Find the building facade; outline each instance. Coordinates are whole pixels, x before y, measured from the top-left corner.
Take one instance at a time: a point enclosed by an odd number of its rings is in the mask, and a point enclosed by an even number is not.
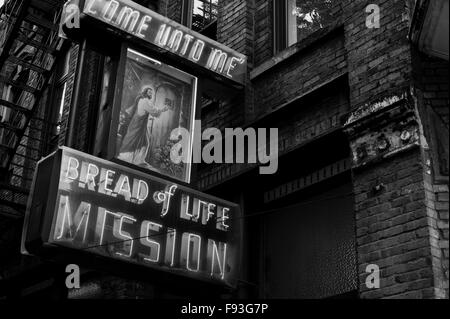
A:
[[[104,124],[111,122],[111,100],[123,43],[92,30],[88,41],[76,36],[58,37],[63,1],[50,0],[6,1],[2,8],[2,27],[0,125],[1,151],[0,212],[1,295],[5,298],[28,297],[77,298],[175,298],[192,296],[224,298],[448,298],[448,129],[449,125],[448,56],[448,18],[439,16],[449,1],[392,0],[388,1],[329,1],[253,0],[185,1],[181,0],[133,1],[247,56],[247,70],[243,83],[238,89],[224,80],[205,81],[200,70],[196,118],[201,121],[202,130],[209,128],[278,128],[278,169],[275,174],[262,175],[256,164],[195,164],[189,186],[200,191],[239,204],[242,211],[243,232],[241,270],[237,287],[232,289],[184,279],[119,274],[89,267],[82,267],[81,288],[68,290],[65,285],[65,265],[44,258],[20,255],[20,244],[26,206],[37,161],[63,145],[100,158],[107,158]],[[142,47],[141,51],[152,58],[165,60],[164,52]],[[427,28],[431,21],[440,21],[431,27]],[[183,68],[183,61],[173,64]]]

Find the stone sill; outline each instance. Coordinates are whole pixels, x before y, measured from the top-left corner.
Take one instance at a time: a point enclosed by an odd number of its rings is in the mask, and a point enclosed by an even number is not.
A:
[[[400,154],[401,154],[415,150],[417,150],[420,148],[420,144],[418,142],[414,142],[416,143],[409,144],[405,146],[398,149],[396,149],[388,153],[378,156],[360,164],[356,165],[353,164],[352,166],[353,171],[357,171],[358,172],[363,170],[367,168],[380,163],[384,161],[385,160],[392,158]]]
[[[258,123],[262,122],[267,119],[275,113],[297,102],[302,100],[321,89],[322,89],[338,81],[342,81],[344,78],[348,77],[348,71],[344,71],[337,74],[332,78],[325,80],[307,91],[303,93],[284,103],[272,108],[271,110],[257,117],[244,125],[245,128],[252,127],[256,126]]]
[[[253,80],[275,67],[281,63],[293,57],[307,49],[315,45],[334,33],[340,31],[344,26],[341,21],[338,21],[323,29],[317,31],[313,33],[309,36],[297,43],[289,47],[277,54],[275,56],[256,67],[250,72],[250,80]]]
[[[261,166],[257,164],[238,164],[241,165],[246,165],[246,167],[237,169],[235,172],[231,172],[230,175],[225,177],[221,180],[210,184],[200,188],[200,184],[198,183],[198,188],[202,191],[208,191],[218,186],[223,185],[229,182],[241,177],[245,174],[257,169]],[[314,143],[321,140],[330,135],[343,133],[342,127],[338,127],[327,131],[312,138],[300,144],[286,149],[279,154],[279,159],[288,156],[293,152],[303,148]],[[215,173],[226,170],[226,164],[221,164],[220,169]],[[198,178],[198,182],[202,181],[202,178]],[[230,165],[236,165],[235,163]]]

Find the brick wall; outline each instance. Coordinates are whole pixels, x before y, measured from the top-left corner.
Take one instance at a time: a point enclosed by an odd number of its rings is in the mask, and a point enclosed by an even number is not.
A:
[[[347,117],[349,108],[348,94],[345,87],[345,76],[341,81],[337,81],[311,94],[301,98],[285,108],[278,111],[281,112],[255,122],[250,126],[255,128],[262,127],[279,128],[279,136],[278,141],[279,155],[282,156],[293,150],[303,146],[312,140],[320,138],[331,132],[341,128],[342,124],[342,119]],[[206,189],[218,183],[223,179],[228,179],[256,165],[244,164],[234,164],[232,165],[225,164],[221,165],[206,165],[201,167],[199,175],[199,188]],[[228,127],[240,127],[232,124],[239,124],[239,118],[237,117],[234,123],[228,120],[238,115],[232,113],[233,117],[227,113],[221,118],[222,110],[218,107],[204,110],[202,115],[204,123],[221,129]]]
[[[445,250],[439,250],[445,243],[445,232],[438,227],[446,224],[438,221],[439,215],[430,211],[433,195],[433,185],[424,182],[427,172],[421,152],[417,150],[405,153],[379,164],[363,168],[354,173],[355,207],[357,226],[360,282],[360,295],[364,298],[439,298],[445,296],[445,287],[449,287],[443,275],[445,263],[441,257],[445,255]],[[408,36],[411,10],[411,1],[346,1],[343,5],[345,24],[346,48],[348,55],[350,98],[352,109],[358,109],[375,101],[405,91],[413,84],[413,60]],[[366,273],[365,269],[368,264],[376,264],[381,267],[381,289],[369,290],[365,284]],[[381,10],[381,27],[377,29],[368,29],[365,24],[366,15],[365,8],[370,2],[379,5]],[[445,80],[439,71],[428,71],[433,81],[429,89],[438,89]],[[438,106],[446,95],[434,93],[427,96],[434,98]],[[385,184],[385,190],[380,193],[374,193],[373,187],[377,184]],[[381,129],[374,127],[375,132]],[[439,239],[435,237],[441,232]]]
[[[297,138],[308,133],[308,127],[321,123],[321,115],[336,112],[341,115],[350,109],[355,110],[392,96],[408,91],[413,82],[415,67],[408,36],[413,1],[406,0],[382,1],[341,1],[343,17],[330,28],[313,34],[304,41],[273,57],[272,0],[254,0],[254,6],[246,7],[253,17],[254,42],[250,57],[254,75],[248,84],[245,104],[246,112],[245,123],[261,116],[267,115],[306,93],[317,92],[321,86],[348,71],[348,95],[344,99],[348,103],[339,104],[334,101],[311,103],[306,106],[299,102],[297,115],[285,117],[280,133],[280,147],[294,145]],[[360,279],[360,296],[364,298],[435,298],[448,297],[448,184],[427,182],[428,171],[419,146],[406,152],[401,152],[376,164],[357,169],[354,173],[355,215],[358,225],[357,229]],[[417,71],[422,84],[424,105],[432,108],[441,116],[448,128],[448,63],[436,59],[426,58],[421,61],[421,70]],[[235,13],[244,7],[241,1],[225,1],[226,12],[219,24],[219,40],[238,49],[245,47],[249,50],[251,20]],[[204,125],[222,128],[238,123],[241,104],[239,97],[234,101],[226,101],[203,111]],[[221,180],[230,178],[239,169],[232,167],[210,167],[200,171],[200,185],[220,184]],[[381,266],[381,289],[371,291],[365,286],[366,267],[370,262]],[[381,29],[368,29],[366,25],[366,5],[375,3],[381,7]],[[381,192],[375,192],[374,187],[383,183],[385,187]],[[276,116],[269,116],[272,126],[277,127]],[[374,135],[382,129],[374,125],[371,129]],[[305,137],[306,142],[315,136]],[[347,92],[345,84],[342,91]]]
[[[344,38],[343,33],[338,32],[333,36],[327,37],[312,47],[308,47],[285,60],[281,63],[273,67],[252,81],[252,85],[255,91],[255,105],[254,116],[258,117],[270,112],[275,108],[303,94],[341,74],[345,73],[347,69],[346,56],[344,45]]]
[[[254,23],[255,42],[254,43],[254,59],[255,65],[258,65],[272,57],[273,53],[273,12],[272,1],[268,0],[255,0]]]
[[[428,223],[425,204],[425,192],[423,180],[423,168],[420,153],[417,149],[391,159],[370,169],[354,172],[355,214],[357,222],[357,243],[360,280],[360,297],[365,298],[434,298],[432,263]],[[381,278],[380,289],[372,290],[367,288],[365,283],[367,275],[366,268],[369,264],[379,265]],[[384,189],[379,192],[375,192],[375,186],[384,184]]]
[[[448,143],[449,110],[448,87],[448,61],[433,57],[430,57],[413,49],[414,77],[414,85],[426,143],[423,157],[426,164],[426,172],[424,181],[426,193],[426,206],[429,223],[430,240],[434,278],[435,294],[437,298],[449,298],[449,242],[448,235],[449,223],[448,214],[449,210],[448,173],[449,166]]]
[[[239,94],[236,96],[228,99],[224,99],[215,104],[202,109],[202,123],[203,129],[214,127],[219,129],[223,131],[225,128],[234,127],[239,127],[244,125],[244,118],[243,114],[245,105],[244,102],[244,94]]]
[[[220,6],[218,20],[218,42],[222,43],[235,50],[248,56],[250,68],[252,64],[253,44],[253,15],[251,14],[253,11],[253,1],[235,0],[222,0],[222,5]]]
[[[247,80],[245,92],[227,101],[221,101],[217,104],[202,110],[202,123],[204,127],[216,127],[220,129],[228,127],[241,127],[267,114],[300,96],[305,95],[346,73],[346,54],[344,46],[345,40],[340,21],[310,36],[308,40],[295,46],[295,53],[286,59],[282,53],[272,59],[276,65],[252,79]],[[231,0],[222,2],[224,6],[219,12],[218,35],[219,41],[249,56],[249,71],[259,68],[261,63],[272,56],[272,43],[269,39],[272,35],[272,1],[255,1]],[[280,147],[282,152],[314,138],[320,135],[316,127],[321,125],[325,127],[320,133],[324,133],[333,127],[339,127],[341,118],[349,109],[347,96],[338,95],[329,96],[329,104],[321,99],[302,101],[308,105],[300,104],[301,110],[287,121],[285,119],[265,125],[269,127],[281,127]],[[217,176],[228,176],[233,175],[221,172],[221,168],[210,166],[200,169],[200,180],[202,187],[209,185],[205,180],[218,182],[222,179]],[[225,171],[240,172],[239,168],[222,165]],[[340,92],[346,92],[345,83]],[[244,169],[246,165],[235,165]],[[284,59],[281,63],[277,62]]]
[[[338,23],[323,31],[312,35],[306,43],[299,43],[298,53],[252,80],[247,80],[245,93],[241,98],[245,99],[245,103],[237,103],[233,108],[231,101],[222,102],[215,117],[209,114],[203,119],[207,126],[212,126],[208,123],[235,123],[232,118],[239,114],[238,118],[244,119],[241,115],[243,107],[245,111],[245,122],[250,122],[258,117],[268,113],[275,108],[346,72],[346,54],[344,46],[344,35]],[[272,43],[270,39],[272,35],[272,1],[253,1],[234,0],[223,2],[224,6],[219,12],[218,31],[218,41],[227,45],[249,56],[249,71],[272,56]],[[322,39],[319,44],[309,45],[318,38]],[[338,35],[328,33],[339,28]],[[275,60],[283,59],[283,55],[274,58]],[[224,127],[222,124],[214,127]]]
[[[437,298],[449,298],[449,239],[448,235],[449,227],[449,194],[448,185],[433,183],[432,177],[430,175],[425,177],[426,205],[430,236],[432,263],[434,278],[435,294]]]
[[[181,23],[182,9],[182,0],[160,0],[159,3],[159,13],[177,22]]]
[[[382,0],[368,1],[364,0],[350,1],[346,0],[343,4],[343,8],[345,23],[345,45],[348,55],[349,82],[351,103],[353,108],[375,100],[383,96],[387,96],[405,90],[409,85],[411,78],[411,62],[410,45],[407,37],[409,29],[409,18],[410,10],[408,1],[402,0]],[[364,10],[368,4],[377,4],[380,8],[380,28],[370,29],[366,27],[366,19],[368,15]]]
[[[237,51],[246,55],[248,59],[247,64],[249,69],[253,68],[254,34],[254,1],[236,0],[221,0],[219,10],[217,25],[217,38],[218,42],[222,43]],[[228,114],[237,114],[240,120],[237,123],[241,126],[253,111],[253,88],[250,84],[248,76],[245,80],[246,86],[245,90],[240,96],[241,99],[239,103],[234,103],[234,106],[228,108]],[[231,118],[231,122],[236,122]]]

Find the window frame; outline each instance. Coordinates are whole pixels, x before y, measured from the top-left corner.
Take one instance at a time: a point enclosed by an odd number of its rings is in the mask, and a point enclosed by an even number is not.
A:
[[[193,1],[191,0],[182,0],[182,9],[181,24],[182,24],[190,28],[191,28],[192,24],[193,10]]]
[[[273,54],[276,55],[281,52],[305,39],[308,35],[304,37],[299,38],[297,33],[296,36],[296,41],[290,43],[290,37],[294,35],[290,32],[290,23],[289,12],[290,0],[272,0],[272,17],[273,21],[272,25],[273,39]],[[328,23],[323,25],[323,28],[325,28],[330,24]],[[319,30],[319,29],[309,33],[312,34]]]
[[[273,3],[272,12],[272,17],[273,21],[272,25],[273,39],[273,54],[275,55],[288,48],[288,22],[287,18],[288,4],[288,0],[276,0],[272,1],[272,5]]]

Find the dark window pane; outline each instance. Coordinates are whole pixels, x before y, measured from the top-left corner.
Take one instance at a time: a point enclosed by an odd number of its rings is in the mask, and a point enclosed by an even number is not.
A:
[[[193,8],[192,25],[192,29],[196,31],[202,31],[206,27],[217,19],[218,13],[218,0],[195,0]]]

